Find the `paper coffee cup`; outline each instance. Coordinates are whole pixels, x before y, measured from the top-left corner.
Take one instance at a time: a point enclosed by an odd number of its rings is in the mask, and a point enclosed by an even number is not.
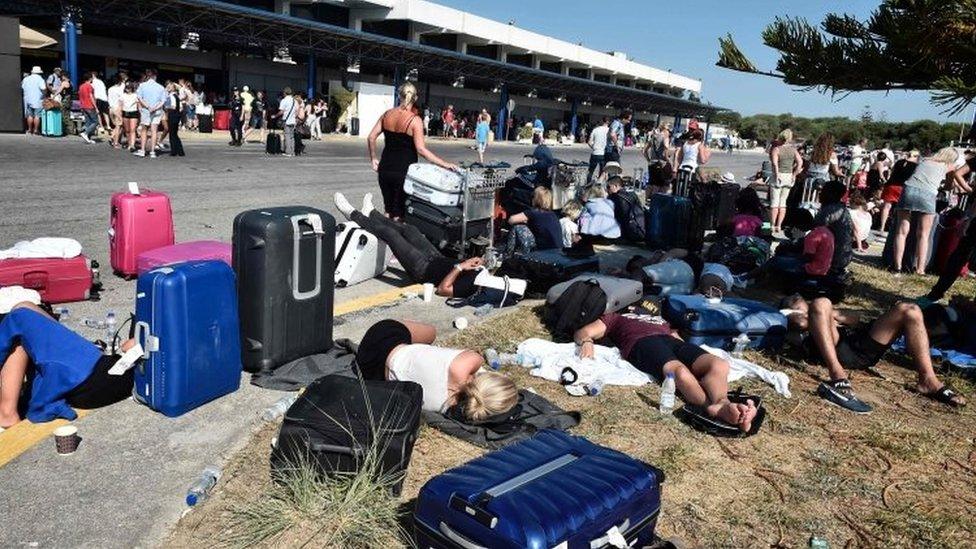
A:
[[[435,287],[432,283],[425,283],[423,286],[423,301],[426,303],[430,303],[433,299]]]
[[[78,434],[78,429],[72,425],[67,425],[55,429],[54,434],[56,449],[59,455],[67,456],[73,454],[77,449],[81,440]]]

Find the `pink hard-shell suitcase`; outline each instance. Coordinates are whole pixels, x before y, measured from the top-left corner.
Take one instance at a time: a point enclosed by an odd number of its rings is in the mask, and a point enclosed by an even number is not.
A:
[[[113,271],[123,276],[133,276],[138,274],[137,261],[138,256],[147,251],[171,245],[175,242],[172,211],[169,197],[164,193],[138,189],[137,185],[129,183],[129,191],[112,194],[109,236],[110,258]]]
[[[72,258],[37,258],[0,260],[0,287],[11,286],[18,286],[39,291],[42,302],[52,304],[97,299],[97,293],[100,286],[98,274],[98,264],[82,255]]]
[[[158,267],[197,260],[218,260],[232,266],[232,247],[230,243],[210,240],[200,240],[180,243],[148,251],[139,255],[137,261],[137,269],[139,275]]]

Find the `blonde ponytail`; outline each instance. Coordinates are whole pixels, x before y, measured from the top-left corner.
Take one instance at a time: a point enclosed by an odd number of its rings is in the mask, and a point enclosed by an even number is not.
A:
[[[406,82],[401,85],[398,91],[398,95],[401,106],[410,106],[417,102],[418,93],[414,84],[410,82]]]
[[[508,377],[499,373],[490,372],[479,374],[461,389],[461,393],[465,400],[464,409],[465,417],[473,421],[480,421],[495,415],[500,414],[512,409],[518,401],[518,390],[514,382]]]

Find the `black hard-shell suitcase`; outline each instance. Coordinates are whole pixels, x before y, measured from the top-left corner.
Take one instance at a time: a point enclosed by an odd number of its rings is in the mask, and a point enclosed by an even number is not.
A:
[[[353,377],[329,375],[312,382],[286,413],[278,437],[271,454],[272,471],[283,471],[305,461],[314,464],[325,475],[357,472],[374,451],[378,466],[375,472],[394,481],[393,492],[398,495],[419,429],[422,405],[422,388],[418,383],[393,381],[366,381]]]
[[[198,121],[198,131],[201,133],[213,133],[213,115],[197,115]]]
[[[266,146],[266,153],[270,155],[279,155],[283,153],[282,141],[280,135],[273,131],[267,135]]]
[[[425,201],[410,197],[406,201],[406,211],[405,222],[416,227],[440,250],[446,253],[461,252],[462,225],[463,213],[461,207],[443,206],[435,205]],[[473,240],[487,240],[490,235],[490,220],[486,219],[467,221],[465,238],[469,243]]]
[[[522,254],[518,254],[505,260],[501,269],[502,273],[514,278],[521,278],[527,280],[529,291],[535,294],[545,294],[552,286],[572,279],[583,273],[598,273],[600,268],[599,258],[595,255],[581,258],[569,257],[560,250],[540,250]]]
[[[241,330],[242,358],[244,369],[251,372],[269,370],[295,359],[327,351],[332,345],[333,322],[335,219],[326,212],[303,206],[288,206],[246,211],[238,215],[234,221],[232,262],[237,276]]]
[[[740,189],[739,185],[732,183],[726,184],[710,182],[708,183],[692,184],[692,197],[695,219],[703,231],[716,230],[721,224],[730,222],[736,212],[735,205]]]

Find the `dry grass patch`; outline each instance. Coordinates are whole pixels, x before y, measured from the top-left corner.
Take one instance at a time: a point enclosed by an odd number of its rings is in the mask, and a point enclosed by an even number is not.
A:
[[[792,399],[781,398],[765,385],[751,380],[735,384],[762,395],[770,415],[759,435],[748,439],[717,439],[694,432],[674,418],[657,414],[658,387],[609,387],[596,398],[572,398],[559,385],[533,377],[525,370],[514,366],[504,368],[520,385],[527,386],[566,409],[582,411],[583,421],[573,432],[661,467],[668,474],[659,531],[664,537],[677,537],[693,547],[805,547],[811,534],[828,538],[833,547],[972,547],[976,530],[976,405],[955,412],[904,389],[914,376],[896,360],[883,362],[878,368],[881,378],[855,371],[852,375],[858,393],[876,407],[872,416],[857,416],[826,404],[814,394],[824,369],[791,357],[752,353],[749,358],[767,367],[785,371],[791,378]],[[216,496],[180,522],[168,546],[183,547],[234,539],[234,508],[268,497],[268,452],[273,430],[271,426],[260,431],[251,445],[229,466]],[[425,427],[421,430],[399,505],[402,521],[408,521],[416,493],[427,479],[483,453],[480,449]],[[537,309],[523,307],[443,339],[443,344],[511,352],[519,341],[529,337],[547,337]],[[846,305],[878,314],[901,297],[913,298],[925,293],[935,278],[907,276],[896,279],[868,264],[854,264],[855,289]],[[256,545],[281,547],[300,545],[312,525],[298,526]],[[974,384],[953,374],[945,378],[973,401],[976,397]],[[966,278],[953,289],[966,295],[976,295],[976,283]],[[777,293],[762,287],[750,289],[749,295],[771,298]]]

